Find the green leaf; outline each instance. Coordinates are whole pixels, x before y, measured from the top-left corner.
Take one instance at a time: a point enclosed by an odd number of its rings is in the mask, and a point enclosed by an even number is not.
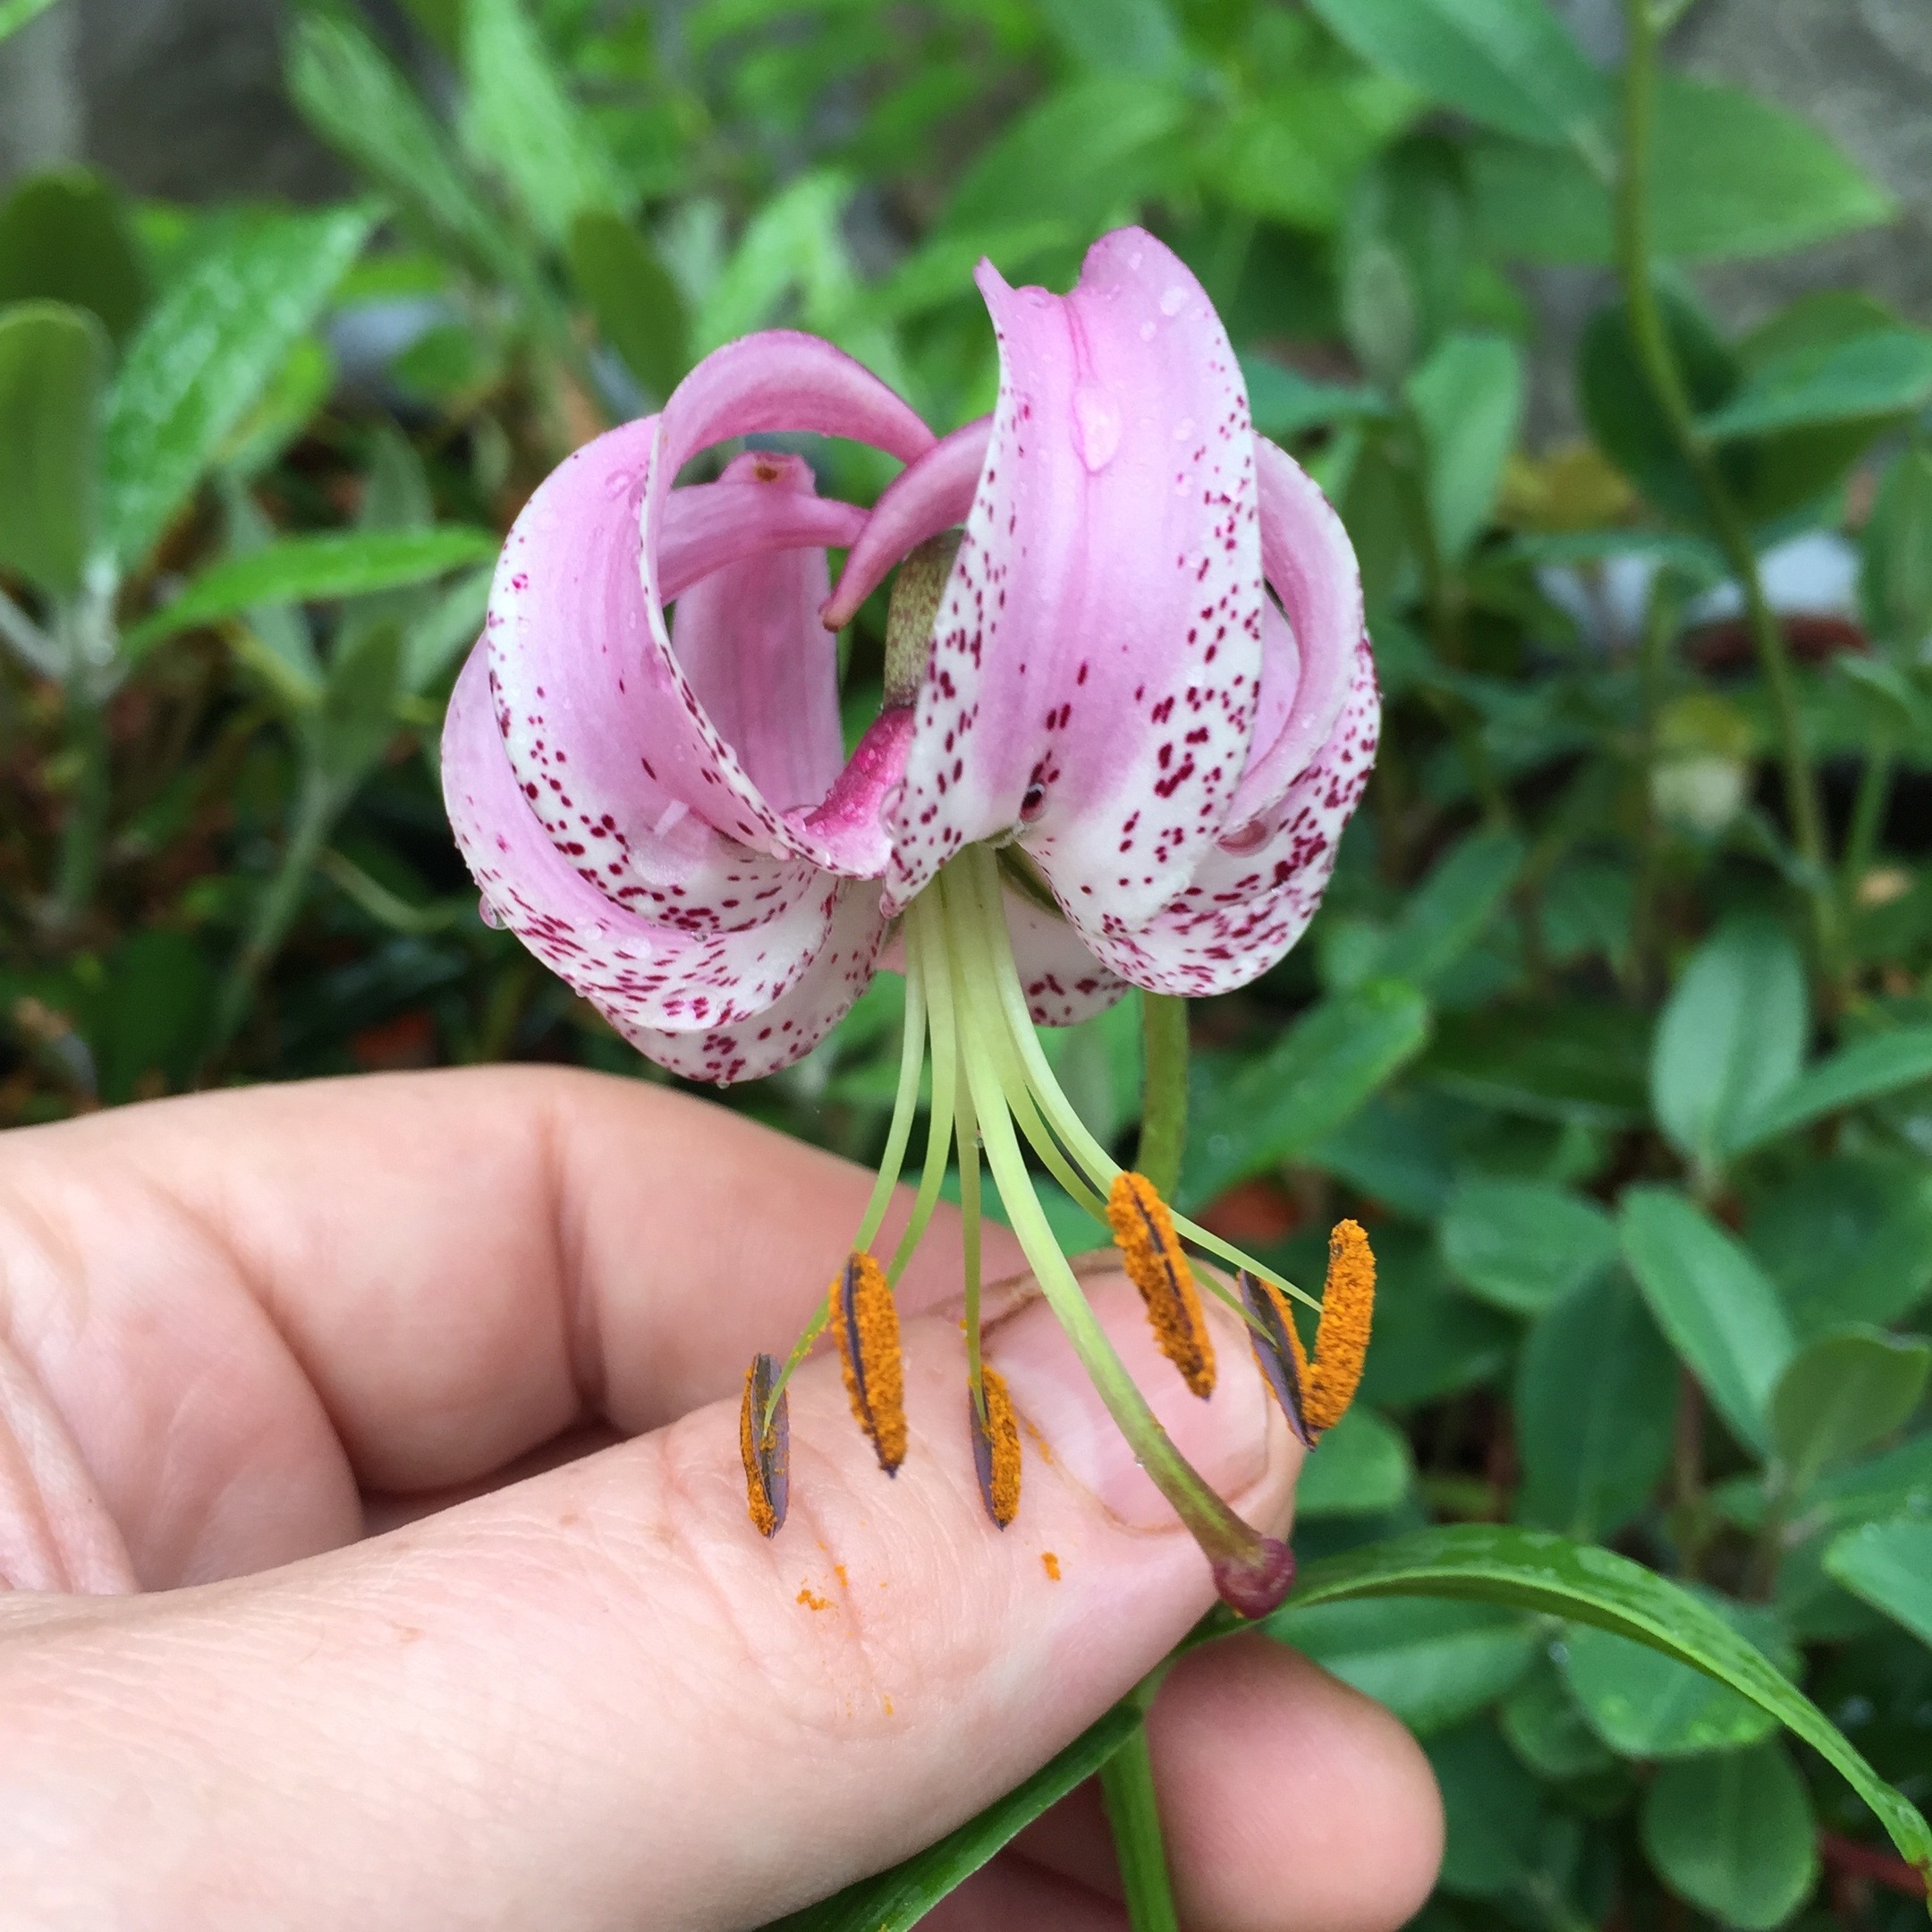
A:
[[[1437,862],[1407,900],[1400,918],[1358,970],[1356,982],[1372,976],[1398,979],[1425,989],[1462,958],[1496,916],[1515,883],[1527,853],[1521,838],[1506,830],[1470,835]]]
[[[1171,86],[1141,77],[1118,74],[1093,77],[1051,93],[1019,117],[978,154],[954,191],[940,225],[952,235],[1056,217],[1083,237],[1096,231],[1114,210],[1134,204],[1156,176],[1157,148],[1180,128],[1186,113],[1185,97]]]
[[[487,275],[514,275],[515,250],[502,221],[462,165],[447,135],[397,69],[358,26],[338,13],[308,13],[295,25],[289,58],[289,87],[296,106],[318,133],[385,191],[419,226]]]
[[[1644,1185],[1628,1190],[1623,1198],[1622,1233],[1625,1258],[1665,1335],[1740,1441],[1762,1453],[1769,1445],[1767,1409],[1772,1391],[1797,1348],[1790,1322],[1774,1287],[1745,1249],[1684,1197],[1667,1188]]]
[[[334,533],[287,538],[253,553],[219,562],[193,580],[179,597],[127,633],[127,652],[137,657],[168,636],[264,605],[333,600],[417,584],[495,555],[499,541],[491,531],[453,524],[422,531]]]
[[[1295,1489],[1297,1521],[1333,1517],[1385,1514],[1398,1506],[1409,1492],[1413,1475],[1412,1460],[1405,1435],[1373,1411],[1357,1402],[1335,1427],[1324,1434],[1315,1453],[1305,1462]]]
[[[1799,1074],[1809,1021],[1803,963],[1787,933],[1767,920],[1729,923],[1699,948],[1674,987],[1658,1023],[1652,1059],[1651,1088],[1656,1115],[1665,1136],[1704,1173],[1717,1172],[1731,1153],[1763,1136],[1763,1122],[1775,1117],[1773,1104]]]
[[[321,411],[335,386],[337,371],[334,355],[320,337],[309,335],[298,340],[284,365],[223,448],[218,459],[224,467],[243,479],[252,479],[273,466]]]
[[[1452,1273],[1475,1295],[1514,1312],[1534,1316],[1603,1270],[1618,1254],[1617,1234],[1610,1216],[1592,1201],[1564,1190],[1538,1182],[1476,1179],[1463,1182],[1453,1198],[1438,1231],[1444,1256]]]
[[[1301,1015],[1267,1052],[1244,1064],[1233,1078],[1205,1086],[1195,1112],[1181,1196],[1185,1203],[1205,1203],[1238,1181],[1292,1156],[1334,1129],[1425,1044],[1429,1013],[1422,996],[1402,982],[1381,980],[1322,1001]]]
[[[1496,1005],[1477,1013],[1441,1015],[1436,1045],[1422,1065],[1423,1077],[1446,1092],[1479,1105],[1535,1119],[1595,1128],[1633,1126],[1646,1117],[1644,1079],[1646,1021],[1627,1005],[1575,1002],[1560,1004]]]
[[[1367,385],[1314,382],[1278,362],[1259,355],[1243,355],[1240,360],[1249,392],[1250,412],[1257,432],[1283,442],[1310,428],[1335,422],[1373,419],[1388,414],[1387,402]]]
[[[54,4],[54,0],[0,0],[0,41],[4,41]]]
[[[1385,1705],[1419,1735],[1448,1729],[1485,1708],[1522,1678],[1540,1652],[1542,1640],[1533,1620],[1487,1605],[1416,1599],[1368,1603],[1302,1604],[1299,1591],[1294,1601],[1267,1620],[1268,1634],[1302,1651],[1343,1681]]]
[[[594,124],[572,101],[546,44],[520,0],[464,0],[461,61],[467,91],[461,134],[472,160],[498,173],[512,188],[533,229],[555,246],[564,242],[574,217],[588,208],[622,209],[626,199],[614,164]]]
[[[1699,419],[1704,436],[1721,442],[1780,429],[1903,414],[1932,402],[1932,337],[1914,329],[1874,331],[1822,349],[1803,349],[1775,359],[1753,371],[1722,407]]]
[[[1718,1680],[1760,1705],[1840,1771],[1877,1815],[1903,1857],[1923,1871],[1932,1871],[1932,1830],[1913,1805],[1885,1784],[1846,1739],[1762,1652],[1702,1602],[1654,1572],[1611,1551],[1533,1531],[1482,1524],[1463,1524],[1423,1530],[1310,1563],[1302,1572],[1292,1604],[1296,1611],[1317,1604],[1385,1596],[1443,1596],[1493,1603],[1564,1617],[1647,1645]],[[1217,1620],[1209,1629],[1232,1627]]]
[[[591,208],[580,212],[571,223],[567,251],[572,275],[606,341],[614,348],[648,394],[660,401],[668,396],[689,366],[690,326],[681,292],[649,243],[630,222],[609,209]]]
[[[1422,428],[1426,451],[1426,490],[1430,521],[1443,559],[1452,564],[1461,559],[1488,523],[1521,419],[1526,386],[1521,360],[1513,345],[1499,336],[1462,334],[1448,336],[1409,379],[1405,392]]]
[[[1560,1649],[1559,1663],[1568,1686],[1600,1736],[1621,1756],[1640,1759],[1675,1758],[1751,1744],[1769,1734],[1776,1724],[1773,1712],[1687,1663],[1601,1629],[1580,1625],[1571,1630]],[[1709,1593],[1702,1593],[1709,1609],[1792,1675],[1795,1664],[1773,1612],[1760,1606],[1742,1606]]]
[[[1829,142],[1799,118],[1747,92],[1665,73],[1658,77],[1649,195],[1652,247],[1664,259],[1725,260],[1772,255],[1892,219],[1892,199]],[[1471,155],[1479,222],[1500,253],[1517,258],[1612,266],[1615,255],[1608,179],[1578,158],[1518,141],[1478,142]]]
[[[321,704],[305,717],[306,741],[318,770],[340,796],[346,797],[374,765],[396,731],[395,703],[401,690],[402,629],[393,617],[361,629],[340,640],[328,665]]]
[[[1427,1753],[1443,1796],[1446,1837],[1439,1885],[1444,1894],[1530,1908],[1530,1924],[1559,1923],[1550,1908],[1576,1858],[1576,1820],[1548,1809],[1538,1784],[1486,1721],[1428,1741]],[[1418,1932],[1427,1932],[1436,1923],[1427,1912],[1412,1923]],[[1513,1914],[1500,1923],[1517,1923]]]
[[[172,284],[133,340],[109,394],[103,436],[104,534],[123,569],[138,564],[191,494],[229,435],[257,402],[318,316],[369,234],[373,215],[365,208],[345,208],[314,215],[271,216],[248,225],[208,251]]]
[[[1644,1509],[1669,1461],[1679,1394],[1674,1361],[1639,1295],[1620,1271],[1581,1283],[1555,1301],[1532,1329],[1521,1359],[1514,1394],[1516,1442],[1522,1470],[1516,1512],[1524,1523],[1590,1539],[1611,1537]]]
[[[1786,1082],[1734,1131],[1728,1151],[1741,1153],[1838,1112],[1932,1079],[1932,1026],[1917,1026],[1870,1035],[1846,1046]]]
[[[1866,627],[1875,639],[1915,655],[1932,631],[1932,453],[1914,445],[1902,452],[1885,473],[1861,538],[1860,604]]]
[[[1826,1553],[1825,1567],[1845,1588],[1932,1647],[1932,1521],[1921,1515],[1861,1525],[1839,1537]]]
[[[1847,1327],[1809,1343],[1787,1365],[1773,1393],[1770,1412],[1772,1443],[1793,1489],[1803,1495],[1823,1469],[1871,1448],[1902,1426],[1917,1409],[1932,1375],[1932,1344],[1920,1338],[1896,1336],[1872,1327]]]
[[[1115,1707],[1020,1786],[970,1821],[901,1865],[852,1885],[829,1899],[773,1923],[767,1932],[906,1932],[1035,1819],[1094,1775],[1141,1722],[1140,1711],[1125,1705]]]
[[[1311,0],[1312,8],[1335,35],[1372,64],[1485,125],[1533,142],[1569,146],[1602,157],[1609,153],[1605,133],[1611,108],[1606,82],[1543,0]]]
[[[1086,0],[1039,0],[1039,12],[1048,31],[1075,63],[1097,72],[1158,75],[1178,67],[1183,57],[1182,43],[1165,0],[1118,0],[1105,9],[1096,9]]]
[[[88,311],[52,302],[32,302],[0,309],[0,566],[20,572],[53,597],[66,598],[78,591],[95,538],[100,396],[108,353],[103,329]]]
[[[1497,1716],[1504,1737],[1523,1763],[1544,1781],[1566,1781],[1611,1769],[1616,1759],[1589,1725],[1582,1709],[1570,1693],[1557,1668],[1544,1662],[1533,1669],[1503,1702]]]
[[[1811,1337],[1846,1322],[1889,1323],[1905,1315],[1932,1289],[1932,1176],[1921,1157],[1873,1151],[1810,1161],[1783,1175],[1751,1206],[1745,1241],[1778,1286],[1801,1336]]]
[[[405,628],[400,680],[404,693],[422,693],[445,672],[456,657],[478,641],[484,627],[494,566],[485,566],[456,579],[440,597]]]
[[[1643,1843],[1653,1868],[1676,1894],[1740,1932],[1764,1932],[1784,1922],[1809,1895],[1818,1877],[1817,1824],[1805,1784],[1781,1743],[1767,1742],[1757,1748],[1665,1767],[1646,1792],[1640,1815]]]
[[[60,301],[91,311],[117,343],[131,334],[147,302],[148,278],[113,189],[89,170],[64,165],[23,178],[0,207],[0,306],[31,300]]]

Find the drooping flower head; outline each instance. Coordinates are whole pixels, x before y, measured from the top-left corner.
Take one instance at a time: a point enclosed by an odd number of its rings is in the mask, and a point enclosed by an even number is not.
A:
[[[690,1077],[727,1082],[767,1074],[807,1053],[844,1013],[893,945],[908,979],[906,1054],[878,1187],[818,1323],[835,1324],[855,1411],[890,1470],[904,1449],[891,1287],[928,1219],[954,1146],[968,1217],[968,1318],[973,1434],[989,1510],[1003,1525],[1017,1504],[1019,1432],[978,1351],[978,1167],[981,1146],[1040,1284],[1141,1459],[1205,1546],[1229,1600],[1251,1610],[1286,1589],[1287,1552],[1240,1522],[1177,1455],[1093,1318],[1032,1195],[1022,1143],[1118,1236],[1165,1350],[1203,1396],[1215,1372],[1182,1235],[1251,1267],[1119,1168],[1059,1093],[1032,1028],[1077,1022],[1137,986],[1156,996],[1218,994],[1251,981],[1295,943],[1317,905],[1374,757],[1379,708],[1353,556],[1337,518],[1296,463],[1251,430],[1242,377],[1219,320],[1191,271],[1154,237],[1126,228],[1097,242],[1067,297],[978,273],[1000,349],[996,411],[937,441],[902,401],[830,344],[783,330],[744,338],[705,359],[655,417],[612,431],[575,453],[538,488],[506,541],[482,639],[453,696],[443,748],[448,810],[487,908],[653,1060]],[[710,482],[676,484],[691,459],[735,439],[802,430],[867,442],[906,465],[870,512],[821,496],[803,458],[753,447]],[[894,571],[883,708],[848,758],[842,744],[835,632]],[[744,1443],[759,1527],[783,1520],[782,1373],[749,1377]],[[871,1257],[911,1134],[928,1050],[932,1106],[921,1189],[889,1268]],[[1286,1311],[1249,1292],[1246,1318],[1259,1335]],[[834,592],[827,549],[849,551]]]

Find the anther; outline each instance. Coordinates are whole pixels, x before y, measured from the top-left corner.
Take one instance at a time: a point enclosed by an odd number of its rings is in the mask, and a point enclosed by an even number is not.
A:
[[[856,1250],[829,1291],[831,1325],[837,1337],[845,1385],[856,1420],[873,1443],[880,1464],[888,1475],[894,1474],[907,1453],[907,1430],[903,1404],[903,1375],[896,1305],[883,1268],[870,1253]]]
[[[770,1402],[778,1367],[770,1354],[758,1353],[747,1371],[741,1411],[741,1445],[751,1521],[764,1537],[773,1538],[784,1522],[788,1503],[789,1430],[787,1394],[781,1390],[775,1408]],[[767,1409],[771,1409],[769,1422],[765,1421]]]
[[[1003,1530],[1014,1518],[1019,1507],[1021,1475],[1021,1451],[1020,1435],[1010,1396],[1002,1377],[992,1368],[982,1365],[981,1372],[985,1414],[969,1393],[968,1409],[972,1433],[975,1466],[985,1507],[991,1520]]]
[[[1285,1300],[1274,1286],[1242,1270],[1236,1283],[1254,1322],[1250,1333],[1256,1360],[1297,1436],[1311,1448],[1320,1434],[1336,1424],[1350,1406],[1360,1383],[1372,1325],[1376,1266],[1366,1232],[1350,1218],[1336,1224],[1330,1235],[1329,1258],[1312,1361],[1301,1343]]]
[[[1215,1387],[1216,1371],[1213,1348],[1192,1274],[1167,1209],[1151,1183],[1141,1174],[1123,1171],[1115,1177],[1110,1191],[1106,1213],[1128,1275],[1140,1292],[1161,1352],[1176,1366],[1193,1394],[1205,1399]]]

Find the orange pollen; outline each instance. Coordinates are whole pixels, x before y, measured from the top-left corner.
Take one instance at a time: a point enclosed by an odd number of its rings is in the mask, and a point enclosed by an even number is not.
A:
[[[873,1443],[880,1465],[889,1475],[895,1473],[907,1453],[907,1428],[903,1402],[903,1371],[896,1304],[883,1268],[870,1253],[856,1250],[829,1289],[830,1321],[837,1339],[845,1385],[855,1419]]]
[[[758,1430],[775,1377],[775,1364],[770,1355],[759,1353],[747,1370],[741,1410],[741,1450],[746,1479],[749,1511],[754,1525],[765,1538],[774,1537],[784,1521],[788,1499],[788,1395],[781,1394],[768,1427]]]
[[[1174,1364],[1193,1394],[1206,1399],[1216,1385],[1215,1355],[1193,1276],[1167,1208],[1150,1182],[1141,1174],[1123,1171],[1114,1180],[1107,1205],[1108,1221],[1123,1255],[1125,1272],[1141,1293],[1160,1351]]]
[[[1334,1427],[1348,1408],[1360,1384],[1371,1331],[1376,1279],[1376,1260],[1364,1229],[1353,1219],[1343,1219],[1333,1228],[1312,1366],[1303,1375],[1305,1413],[1309,1428],[1318,1432]]]
[[[1007,1388],[998,1373],[983,1363],[981,1371],[985,1409],[983,1422],[978,1406],[968,1398],[976,1470],[987,1514],[1002,1530],[1015,1518],[1020,1502],[1021,1478],[1021,1451],[1019,1428]]]
[[[1062,1573],[1059,1559],[1055,1552],[1046,1551],[1041,1553],[1041,1560],[1044,1571],[1048,1580],[1056,1582],[1060,1580]]]

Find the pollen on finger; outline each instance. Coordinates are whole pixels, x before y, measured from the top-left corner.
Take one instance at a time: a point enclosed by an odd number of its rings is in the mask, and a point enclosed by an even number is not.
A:
[[[831,1325],[837,1338],[844,1383],[854,1417],[872,1442],[882,1469],[893,1475],[905,1458],[908,1436],[903,1402],[903,1371],[896,1304],[884,1270],[871,1253],[856,1250],[829,1290]]]
[[[1376,1278],[1375,1258],[1365,1230],[1353,1219],[1343,1219],[1331,1232],[1327,1268],[1313,1360],[1304,1392],[1308,1426],[1318,1432],[1333,1427],[1348,1409],[1360,1383],[1371,1331]]]
[[[773,1538],[784,1521],[788,1503],[789,1423],[787,1394],[781,1389],[775,1408],[770,1397],[778,1370],[771,1355],[759,1352],[747,1370],[741,1411],[741,1448],[747,1485],[748,1504],[752,1522],[765,1538]],[[767,1408],[772,1409],[768,1424],[765,1419]]]
[[[1305,1409],[1308,1367],[1286,1300],[1275,1287],[1245,1269],[1238,1271],[1235,1283],[1251,1319],[1250,1338],[1256,1362],[1299,1441],[1312,1449],[1317,1438],[1308,1421]]]
[[[983,1419],[979,1405],[969,1397],[969,1414],[972,1433],[975,1466],[985,1506],[990,1518],[1002,1530],[1014,1520],[1019,1506],[1021,1479],[1021,1450],[1020,1434],[1011,1398],[1002,1377],[992,1368],[982,1365]]]
[[[1152,1184],[1141,1174],[1123,1171],[1114,1179],[1106,1213],[1128,1275],[1141,1294],[1160,1350],[1174,1364],[1193,1394],[1206,1399],[1216,1385],[1215,1355],[1193,1276],[1167,1208]]]

